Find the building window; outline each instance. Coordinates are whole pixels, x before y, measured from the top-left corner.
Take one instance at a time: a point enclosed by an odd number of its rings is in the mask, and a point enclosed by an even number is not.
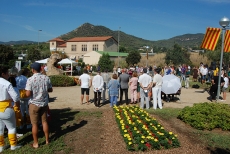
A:
[[[87,51],[87,46],[88,45],[84,44],[82,46],[82,51]]]
[[[54,45],[53,41],[52,44],[53,45]]]
[[[71,51],[77,51],[76,48],[77,50],[77,46],[75,45],[71,45]]]
[[[91,50],[95,51],[98,51],[98,44],[93,44],[93,49]]]

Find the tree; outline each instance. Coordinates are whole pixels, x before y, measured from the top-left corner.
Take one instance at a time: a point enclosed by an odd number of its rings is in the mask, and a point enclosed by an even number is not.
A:
[[[140,62],[141,56],[139,52],[135,51],[131,51],[131,53],[130,51],[127,57],[126,56],[126,61],[128,65],[132,65],[136,64]]]
[[[119,52],[127,52],[127,49],[125,47],[121,46],[119,48]]]
[[[9,66],[9,62],[16,59],[14,56],[14,54],[13,50],[10,46],[0,45],[0,64],[6,66],[12,67],[13,66]]]
[[[166,54],[165,61],[167,65],[171,63],[175,65],[186,63],[187,64],[191,62],[190,59],[190,55],[188,51],[182,49],[178,44],[174,44],[173,49],[167,51]]]
[[[30,48],[32,49],[28,49],[27,52],[27,60],[31,60],[33,62],[37,60],[40,60],[41,59],[41,55],[40,51],[39,51],[36,49],[34,48]]]
[[[111,71],[112,69],[114,64],[113,63],[110,59],[110,57],[108,53],[104,54],[103,52],[103,54],[100,58],[98,64],[100,67],[101,71],[106,71],[104,70]]]

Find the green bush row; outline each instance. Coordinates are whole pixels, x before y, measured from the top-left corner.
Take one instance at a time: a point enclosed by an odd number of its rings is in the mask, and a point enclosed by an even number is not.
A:
[[[226,104],[214,103],[209,103],[205,102],[205,103],[194,104],[194,106],[192,107],[186,107],[179,112],[178,118],[185,122],[185,123],[189,124],[193,127],[200,130],[205,130],[203,129],[211,130],[215,128],[220,128],[223,130],[230,130],[230,106]]]
[[[53,87],[63,87],[72,86],[76,85],[76,84],[73,78],[65,75],[54,75],[50,76],[50,79]]]

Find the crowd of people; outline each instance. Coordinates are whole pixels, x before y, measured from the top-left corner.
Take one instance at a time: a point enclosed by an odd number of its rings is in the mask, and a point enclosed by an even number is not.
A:
[[[88,75],[87,69],[84,69],[84,73],[80,76],[79,80],[81,84],[81,103],[83,104],[84,95],[86,92],[86,101],[89,105],[89,95],[90,87],[93,86],[94,94],[94,103],[96,107],[100,107],[101,95],[103,93],[103,103],[105,103],[105,94],[107,94],[110,102],[110,106],[125,104],[135,104],[140,102],[140,108],[144,108],[144,102],[145,100],[146,108],[150,108],[149,102],[152,98],[153,102],[153,108],[157,109],[157,103],[159,108],[162,109],[162,104],[161,99],[166,98],[166,94],[162,95],[161,88],[163,81],[163,76],[172,74],[180,78],[181,83],[182,87],[186,88],[190,88],[190,78],[192,78],[193,82],[200,82],[201,84],[210,83],[211,87],[209,91],[210,96],[212,100],[216,100],[217,95],[218,81],[218,66],[214,70],[201,62],[199,67],[195,67],[191,68],[189,65],[183,64],[176,67],[174,65],[168,66],[161,68],[154,65],[154,66],[145,67],[141,66],[130,66],[128,69],[114,66],[112,76],[109,76],[108,71],[100,72],[98,69],[97,75],[93,77],[92,82],[90,75]],[[221,82],[221,92],[223,92],[223,99],[220,101],[226,101],[226,92],[228,88],[229,82],[229,77],[226,70],[222,70]],[[168,97],[174,98],[174,94],[169,94]],[[128,91],[131,94],[128,97]],[[125,96],[123,103],[123,95]]]
[[[146,108],[150,108],[149,102],[151,98],[149,92],[153,91],[155,97],[161,95],[162,76],[160,75],[161,69],[156,67],[153,71],[153,76],[149,75],[146,68],[141,69],[137,72],[133,66],[131,69],[122,68],[124,69],[118,68],[115,72],[115,68],[111,77],[106,70],[102,72],[98,71],[96,76],[94,76],[92,80],[86,68],[83,73],[79,78],[79,80],[81,87],[81,104],[83,104],[84,96],[86,94],[86,103],[89,104],[89,92],[92,85],[94,93],[94,105],[99,108],[100,107],[101,95],[102,93],[102,98],[103,102],[101,103],[105,103],[105,98],[107,94],[110,103],[110,107],[113,107],[115,105],[121,105],[125,103],[126,105],[131,104],[135,104],[139,102],[141,103],[140,107],[144,109],[144,100],[146,103]],[[153,108],[156,109],[158,104],[159,108],[162,109],[162,104],[161,99],[157,99],[159,100],[154,100],[154,104]],[[129,102],[128,89],[130,92],[130,100]],[[125,99],[123,101],[123,94]],[[118,101],[119,98],[119,103]]]
[[[47,118],[49,108],[48,107],[48,93],[53,91],[51,83],[49,77],[41,73],[41,64],[34,62],[36,63],[31,64],[31,69],[26,68],[19,71],[19,72],[14,68],[10,69],[10,70],[6,67],[0,66],[0,153],[4,150],[5,146],[4,141],[4,134],[5,126],[8,130],[8,136],[11,147],[10,148],[11,150],[15,150],[21,147],[21,146],[17,144],[17,128],[22,129],[26,126],[27,129],[30,129],[32,124],[32,128],[33,144],[30,146],[33,148],[38,148],[38,128],[41,123],[42,125],[45,136],[46,144],[49,144],[49,128]]]

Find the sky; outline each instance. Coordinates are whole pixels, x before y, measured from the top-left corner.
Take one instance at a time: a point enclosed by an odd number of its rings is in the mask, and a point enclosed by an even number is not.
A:
[[[70,32],[85,23],[91,23],[89,24],[104,26],[114,31],[119,30],[127,34],[148,40],[154,41],[166,39],[185,34],[190,34],[205,33],[207,27],[212,27],[221,28],[219,24],[220,19],[227,16],[230,20],[230,0],[1,0],[0,11],[0,41],[4,42],[25,40],[39,42],[43,42],[48,41],[61,35]]]

